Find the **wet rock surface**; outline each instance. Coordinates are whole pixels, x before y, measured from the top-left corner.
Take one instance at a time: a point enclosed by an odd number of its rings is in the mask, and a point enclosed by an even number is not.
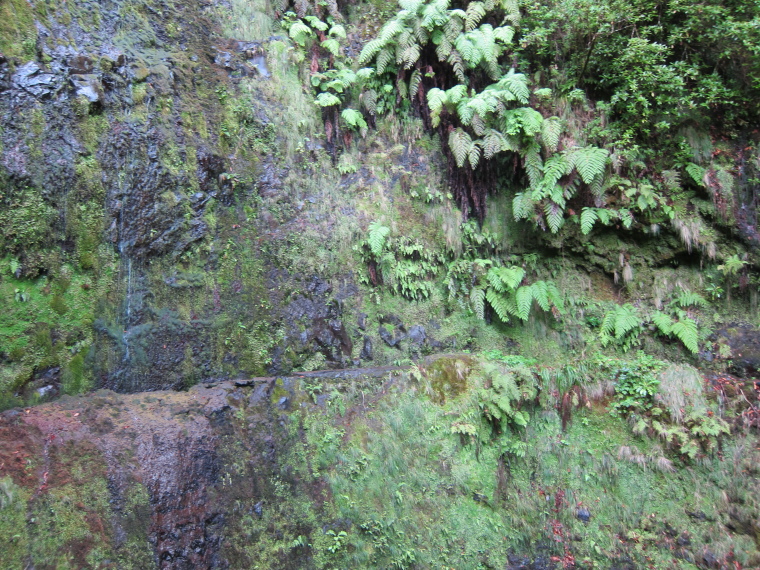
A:
[[[744,378],[757,377],[760,373],[760,329],[747,324],[733,323],[718,329],[711,338],[716,345],[723,345],[729,347],[731,364],[730,369],[732,373]]]
[[[81,480],[81,485],[97,485],[103,479],[108,491],[107,509],[90,508],[90,520],[96,540],[83,544],[62,543],[62,548],[75,548],[83,561],[97,548],[123,561],[143,560],[141,566],[180,570],[238,568],[230,559],[229,545],[225,551],[225,535],[231,522],[246,514],[238,511],[242,499],[251,500],[251,514],[260,518],[272,504],[271,486],[273,477],[281,478],[289,485],[297,485],[295,477],[280,461],[297,441],[287,427],[289,420],[282,414],[302,404],[305,394],[300,387],[301,378],[319,379],[324,382],[382,383],[400,369],[384,367],[376,369],[314,372],[297,377],[256,378],[245,381],[211,383],[195,386],[187,392],[157,392],[123,395],[103,389],[88,397],[65,397],[55,402],[25,410],[11,410],[0,414],[0,470],[22,487],[36,490],[29,509],[45,504],[46,497],[71,480],[77,464],[67,457],[90,458],[103,468]],[[25,559],[33,564],[34,555],[30,550]],[[145,498],[136,502],[135,496],[142,494]]]

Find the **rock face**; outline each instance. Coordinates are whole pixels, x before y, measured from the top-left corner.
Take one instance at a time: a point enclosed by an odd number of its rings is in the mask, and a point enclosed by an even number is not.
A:
[[[297,378],[260,378],[241,382],[198,385],[185,392],[158,392],[124,395],[102,390],[89,397],[66,398],[23,411],[13,410],[0,414],[0,507],[3,513],[0,564],[3,568],[44,567],[52,560],[62,556],[74,561],[72,567],[97,567],[110,561],[121,568],[161,568],[181,570],[246,567],[235,562],[247,546],[224,539],[249,516],[262,517],[267,509],[277,509],[277,483],[307,497],[316,492],[286,458],[304,443],[287,411],[299,407],[306,397]],[[351,382],[357,386],[382,383],[394,370],[383,368],[351,374]],[[287,562],[286,567],[309,567],[306,551]],[[320,382],[340,386],[339,381],[317,373]],[[57,511],[69,513],[65,518],[55,515]],[[44,527],[39,536],[36,525]]]
[[[353,342],[342,323],[342,307],[333,303],[353,294],[348,287],[333,295],[329,284],[318,277],[273,269],[279,260],[267,258],[265,241],[282,239],[282,234],[261,236],[270,226],[250,204],[255,194],[277,200],[289,166],[277,156],[272,117],[281,112],[257,95],[258,86],[272,78],[266,63],[267,44],[279,38],[244,41],[222,38],[214,2],[194,1],[168,5],[153,0],[84,2],[21,3],[36,49],[0,57],[0,197],[0,258],[12,258],[19,291],[38,283],[43,297],[29,312],[25,338],[0,339],[0,361],[8,365],[7,379],[0,371],[0,391],[13,384],[17,403],[36,397],[40,372],[57,367],[61,372],[44,397],[73,389],[62,388],[74,375],[81,386],[104,387],[123,392],[182,388],[204,379],[289,371],[314,354],[322,355],[326,366],[344,366],[352,361]],[[41,357],[23,349],[41,325],[49,333],[51,352]],[[89,292],[85,307],[65,300],[71,281]],[[55,301],[60,323],[48,316],[51,296],[61,296]]]

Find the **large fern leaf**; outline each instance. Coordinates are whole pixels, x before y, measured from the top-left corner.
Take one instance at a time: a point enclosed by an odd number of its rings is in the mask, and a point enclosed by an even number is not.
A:
[[[492,288],[489,288],[486,293],[486,299],[500,319],[505,323],[509,323],[509,314],[508,303],[506,297],[496,291]]]
[[[696,322],[690,318],[684,317],[672,325],[672,333],[683,342],[687,349],[694,353],[698,352],[698,331]]]
[[[480,22],[486,15],[486,10],[484,4],[479,1],[471,1],[466,8],[465,30],[470,31],[476,28]]]
[[[616,308],[614,314],[614,328],[615,336],[618,340],[622,338],[627,334],[633,331],[640,326],[640,319],[636,310],[631,304],[625,304]]]
[[[568,153],[568,158],[570,163],[577,171],[586,184],[591,184],[596,177],[604,172],[609,154],[607,150],[592,146],[582,148],[574,149]]]
[[[555,117],[550,117],[543,121],[541,131],[541,138],[544,146],[548,152],[552,153],[556,152],[559,142],[560,135],[562,131],[562,124],[559,118]]]
[[[661,333],[667,336],[671,336],[672,332],[672,326],[673,322],[672,318],[668,315],[664,313],[658,311],[652,314],[652,322]]]
[[[518,288],[515,294],[515,301],[519,318],[525,321],[528,319],[533,300],[534,299],[532,286],[527,286],[527,285]]]
[[[470,294],[470,300],[472,304],[473,309],[476,315],[482,320],[486,317],[484,316],[485,302],[485,291],[480,288],[473,288]]]
[[[581,231],[585,235],[589,234],[593,228],[594,224],[598,219],[597,213],[595,208],[588,207],[584,207],[581,213],[580,219]]]

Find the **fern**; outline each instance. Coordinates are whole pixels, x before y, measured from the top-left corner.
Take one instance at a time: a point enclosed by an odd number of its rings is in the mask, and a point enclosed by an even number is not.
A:
[[[544,209],[544,214],[545,212],[547,222],[552,233],[557,233],[564,224],[563,209],[559,204],[550,201],[545,204]]]
[[[636,310],[631,304],[626,304],[621,306],[617,306],[606,314],[601,324],[599,336],[602,345],[606,346],[614,340],[618,344],[626,351],[636,342],[641,330],[641,326],[640,319]]]
[[[319,106],[324,107],[329,107],[339,105],[341,104],[341,101],[334,93],[323,92],[318,94],[316,98],[316,102]]]
[[[470,294],[470,298],[475,314],[482,320],[485,318],[484,314],[485,306],[485,290],[478,288],[473,288]]]
[[[581,213],[580,219],[581,231],[584,235],[589,234],[593,228],[594,224],[598,219],[597,213],[595,208],[584,207]]]
[[[686,290],[682,290],[676,300],[677,305],[682,308],[686,308],[690,306],[694,306],[707,307],[709,303],[702,296],[696,293]]]
[[[509,314],[510,312],[507,299],[505,296],[499,293],[492,288],[489,288],[486,293],[486,299],[502,322],[507,323],[509,322]]]
[[[471,1],[466,8],[465,30],[470,31],[476,28],[480,22],[486,15],[486,10],[484,4],[479,1]]]
[[[689,350],[693,353],[698,353],[698,331],[696,321],[686,317],[676,322],[672,326],[672,332],[684,345]]]
[[[672,332],[672,328],[673,322],[672,318],[668,315],[657,310],[652,316],[652,322],[661,333],[667,336],[671,336]]]
[[[422,73],[416,68],[412,73],[409,83],[409,98],[414,99],[418,92],[422,79]]]
[[[560,135],[562,131],[562,125],[560,119],[556,117],[551,117],[544,120],[542,124],[541,133],[542,142],[547,152],[552,153],[556,152],[559,142]]]
[[[705,169],[693,163],[687,163],[684,168],[687,173],[696,184],[701,187],[705,186],[704,178],[706,173]]]
[[[518,317],[524,321],[527,321],[529,315],[531,306],[534,298],[534,294],[531,286],[523,286],[516,290],[515,299],[517,309]]]
[[[319,45],[334,56],[338,56],[340,52],[340,44],[337,39],[331,38],[327,38]]]
[[[458,167],[463,167],[465,163],[469,158],[474,146],[470,135],[460,128],[457,128],[450,133],[449,138],[449,146],[456,161]]]
[[[341,111],[341,117],[348,126],[352,128],[358,129],[363,137],[366,136],[367,128],[367,124],[361,112],[348,108]]]
[[[522,219],[528,219],[534,211],[534,204],[529,191],[524,193],[517,193],[513,199],[513,215],[515,220],[518,221]]]
[[[390,232],[390,228],[383,225],[379,222],[373,222],[369,224],[368,243],[372,254],[377,258],[381,257],[386,241],[386,239]]]
[[[618,307],[615,312],[614,326],[615,338],[620,339],[640,326],[640,320],[635,308],[631,304],[627,304]]]
[[[573,168],[575,168],[583,180],[587,184],[591,184],[597,176],[603,174],[609,154],[607,150],[591,146],[575,149],[568,153],[568,159]]]
[[[308,41],[314,37],[314,33],[310,27],[305,24],[300,20],[297,20],[291,24],[288,32],[291,39],[301,46],[304,47]]]
[[[502,26],[494,29],[494,38],[499,41],[506,45],[510,45],[511,44],[515,34],[515,29],[510,26]]]

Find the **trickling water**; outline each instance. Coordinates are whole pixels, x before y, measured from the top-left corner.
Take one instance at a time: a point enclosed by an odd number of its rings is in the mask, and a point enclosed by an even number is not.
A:
[[[125,362],[129,361],[130,354],[129,339],[129,329],[131,320],[132,300],[133,285],[132,278],[132,258],[127,257],[126,263],[127,269],[125,304],[124,335],[123,337],[125,350],[123,359]]]

